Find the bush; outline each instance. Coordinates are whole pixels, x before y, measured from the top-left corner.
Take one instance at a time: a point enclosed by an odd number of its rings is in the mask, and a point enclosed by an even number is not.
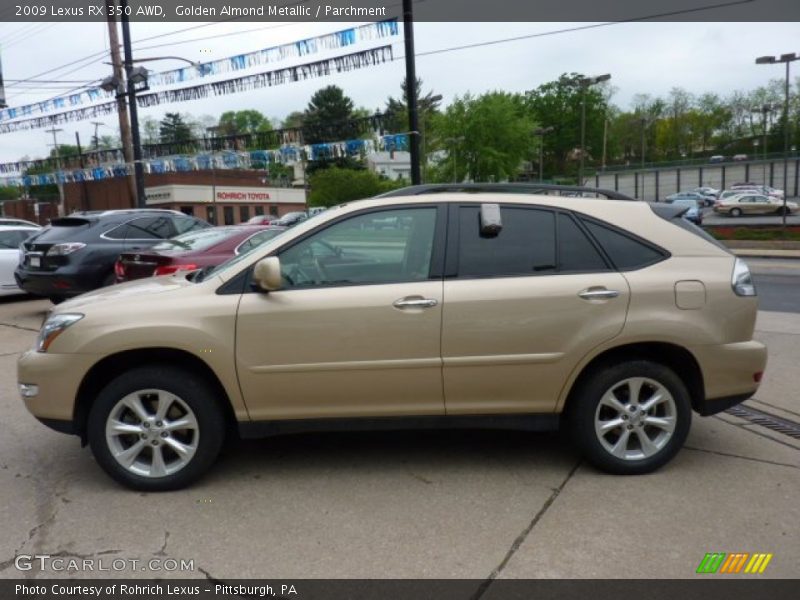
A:
[[[356,170],[333,167],[316,171],[309,179],[311,190],[308,203],[312,206],[321,206],[328,207],[354,200],[367,198],[408,185],[404,180],[393,181],[381,177],[372,171],[368,170]]]

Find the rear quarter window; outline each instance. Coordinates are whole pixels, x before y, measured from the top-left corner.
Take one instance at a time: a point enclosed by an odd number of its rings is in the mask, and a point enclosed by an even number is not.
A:
[[[634,270],[646,267],[665,259],[668,254],[643,240],[637,239],[632,235],[589,219],[582,219],[589,232],[603,249],[618,270]]]

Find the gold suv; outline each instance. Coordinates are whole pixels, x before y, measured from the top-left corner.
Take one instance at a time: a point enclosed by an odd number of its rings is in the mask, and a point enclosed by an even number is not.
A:
[[[29,411],[45,424],[87,440],[99,464],[116,480],[138,490],[163,490],[184,487],[210,468],[227,436],[251,437],[298,431],[424,427],[516,428],[535,431],[567,427],[589,462],[617,475],[647,473],[665,464],[681,449],[693,414],[711,415],[750,397],[758,387],[766,361],[766,347],[752,339],[757,308],[756,292],[745,264],[680,216],[687,208],[620,199],[546,195],[543,186],[419,186],[331,209],[216,268],[117,285],[80,296],[52,309],[33,348],[19,358],[19,388]]]

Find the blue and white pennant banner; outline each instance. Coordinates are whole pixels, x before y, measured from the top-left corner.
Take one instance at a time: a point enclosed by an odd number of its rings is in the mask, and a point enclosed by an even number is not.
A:
[[[398,22],[394,19],[364,25],[319,36],[199,64],[162,72],[150,73],[148,79],[148,86],[153,87],[174,85],[205,77],[209,77],[279,62],[287,59],[307,56],[327,50],[342,48],[364,41],[379,39],[399,35]],[[115,92],[107,92],[98,87],[91,88],[70,94],[20,106],[0,110],[0,123],[78,107],[114,98]],[[93,118],[96,114],[86,118]]]

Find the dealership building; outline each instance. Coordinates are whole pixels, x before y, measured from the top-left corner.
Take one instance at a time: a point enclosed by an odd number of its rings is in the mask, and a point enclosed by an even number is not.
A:
[[[145,198],[147,207],[177,210],[220,225],[241,223],[256,215],[267,214],[281,216],[289,212],[306,210],[306,193],[302,187],[282,187],[269,180],[264,171],[250,170],[218,170],[212,171],[177,172],[160,174],[145,174]],[[135,207],[136,203],[132,197],[129,177],[121,177],[105,180],[64,184],[65,215],[76,211],[122,209]],[[57,216],[58,195],[4,201],[2,208],[4,215],[23,218],[43,224]]]
[[[288,212],[305,210],[305,196],[304,189],[259,186],[254,186],[166,184],[158,186],[146,187],[146,203],[148,207],[177,210],[217,224],[233,224],[245,222],[253,216],[267,214],[282,215]]]

